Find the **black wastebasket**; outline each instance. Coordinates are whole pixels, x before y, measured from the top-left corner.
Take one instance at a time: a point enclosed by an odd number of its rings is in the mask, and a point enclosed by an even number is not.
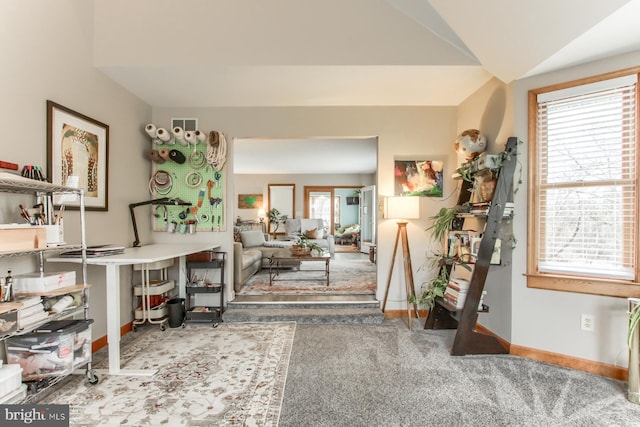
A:
[[[174,328],[181,327],[184,321],[185,313],[185,306],[184,308],[185,298],[172,298],[167,303],[169,314],[168,323],[170,328]]]

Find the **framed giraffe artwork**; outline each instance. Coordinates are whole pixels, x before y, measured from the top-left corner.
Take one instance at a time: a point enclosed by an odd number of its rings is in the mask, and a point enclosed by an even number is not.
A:
[[[49,100],[47,100],[47,180],[53,184],[84,188],[85,210],[108,211],[108,173],[109,141],[109,126],[87,116]],[[63,205],[70,209],[78,209],[81,201],[63,196],[54,196],[54,205]]]

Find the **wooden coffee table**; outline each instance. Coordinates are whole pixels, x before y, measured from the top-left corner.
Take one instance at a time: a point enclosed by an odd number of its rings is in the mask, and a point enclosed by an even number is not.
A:
[[[295,280],[326,280],[326,286],[329,286],[329,278],[330,254],[326,253],[321,255],[309,255],[297,256],[291,255],[275,254],[269,257],[269,269],[270,287],[274,281]],[[310,271],[320,271],[324,272],[324,277],[318,278],[278,279],[279,273],[282,268],[290,267],[292,263],[298,262],[299,263],[306,262],[309,261],[324,262],[324,269],[308,270],[304,270],[305,272]]]

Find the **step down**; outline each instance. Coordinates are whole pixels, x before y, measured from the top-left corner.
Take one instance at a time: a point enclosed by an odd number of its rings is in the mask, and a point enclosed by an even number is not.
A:
[[[230,302],[223,316],[223,321],[228,323],[247,322],[264,322],[293,321],[303,324],[379,324],[383,322],[384,316],[377,301],[372,302],[340,304],[332,303],[284,303],[280,302],[264,303],[238,303]]]

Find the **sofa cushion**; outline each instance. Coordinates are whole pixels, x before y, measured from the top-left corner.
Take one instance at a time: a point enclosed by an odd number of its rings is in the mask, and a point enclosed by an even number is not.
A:
[[[240,235],[242,242],[243,248],[248,248],[262,246],[266,241],[263,233],[260,231],[254,230],[256,231],[240,231]]]
[[[315,229],[319,231],[317,238],[324,238],[324,225],[321,219],[313,218],[309,219],[305,218],[306,219],[300,219],[300,225],[301,229],[299,230],[303,233],[305,233],[309,230]]]
[[[285,233],[286,237],[290,238],[294,238],[300,236],[301,232],[301,226],[300,219],[294,218],[289,218],[285,223]]]
[[[323,234],[320,232],[315,228],[313,229],[305,230],[304,233],[304,235],[308,237],[310,239],[317,239],[319,234]]]
[[[258,249],[244,249],[242,253],[242,267],[243,269],[247,268],[256,262],[262,259],[262,252]]]

